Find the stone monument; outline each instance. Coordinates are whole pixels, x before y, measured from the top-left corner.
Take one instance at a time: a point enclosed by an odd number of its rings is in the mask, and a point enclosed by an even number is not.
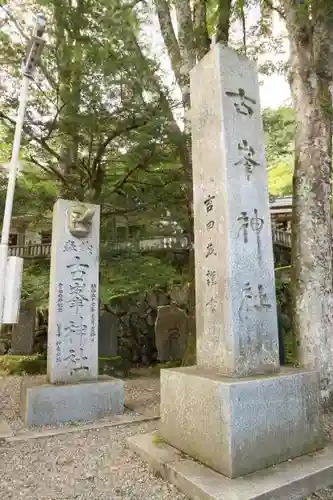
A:
[[[99,318],[98,352],[100,357],[116,357],[118,354],[118,336],[120,329],[120,320],[116,315],[111,313],[107,311],[102,311]]]
[[[54,206],[51,258],[49,308],[47,376],[49,384],[39,384],[31,387],[31,382],[25,380],[22,387],[21,413],[27,424],[36,425],[62,422],[72,420],[89,420],[111,413],[122,413],[124,394],[122,381],[106,377],[98,378],[98,338],[99,302],[98,298],[99,282],[99,221],[100,217],[99,206],[85,204],[59,199]]]
[[[33,353],[35,334],[36,314],[36,310],[33,308],[29,309],[25,309],[21,308],[19,315],[19,319],[18,323],[12,326],[12,332],[10,353],[14,355],[30,355]]]
[[[163,362],[173,360],[182,360],[185,354],[187,344],[188,330],[188,319],[185,311],[177,307],[177,304],[173,301],[170,305],[162,306],[158,306],[157,311],[157,315],[155,323],[155,342],[158,353],[158,361]]]
[[[221,45],[216,45],[191,72],[191,101],[195,237],[196,282],[197,367],[161,370],[161,418],[158,445],[150,435],[137,436],[130,439],[130,445],[152,463],[164,477],[173,482],[192,499],[262,499],[292,498],[305,472],[295,469],[276,477],[278,468],[267,469],[260,476],[251,473],[321,449],[323,445],[319,411],[320,403],[319,374],[301,369],[286,368],[280,369],[272,239],[262,125],[260,114],[259,89],[256,67],[248,59]],[[305,494],[314,486],[308,482],[300,491]],[[187,454],[198,461],[187,460],[177,450]],[[233,479],[249,474],[247,481]]]

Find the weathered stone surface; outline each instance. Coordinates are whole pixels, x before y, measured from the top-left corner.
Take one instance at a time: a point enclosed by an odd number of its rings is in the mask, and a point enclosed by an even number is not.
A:
[[[230,376],[243,376],[273,372],[279,370],[279,356],[272,239],[264,145],[260,113],[259,90],[256,68],[254,64],[234,51],[218,44],[203,58],[191,72],[191,107],[195,232],[197,341],[197,362],[199,366],[210,368]]]
[[[186,306],[188,305],[189,295],[189,284],[187,284],[182,286],[178,285],[179,286],[175,285],[171,288],[170,292],[170,296],[171,300],[182,306]]]
[[[174,448],[158,439],[154,433],[134,435],[128,439],[129,447],[147,461],[151,469],[159,476],[173,484],[192,500],[296,500],[304,498],[318,490],[332,484],[333,470],[333,447],[330,446],[319,452],[310,455],[306,455],[270,468],[259,471],[237,479],[230,479],[216,472],[210,468],[191,459],[187,459]]]
[[[319,409],[319,373],[295,369],[283,369],[280,374],[242,379],[228,378],[198,367],[161,370],[161,416],[160,433],[164,440],[208,466],[229,477],[237,477],[319,449],[323,446]]]
[[[57,424],[70,421],[79,421],[92,420],[113,414],[123,413],[124,395],[124,381],[109,377],[100,377],[99,380],[87,381],[87,380],[74,384],[52,385],[45,383],[37,382],[31,379],[23,379],[21,387],[21,404],[20,409],[21,417],[26,425],[48,425]]]
[[[174,302],[170,305],[158,307],[157,316],[155,326],[155,341],[158,353],[158,357],[159,361],[166,361],[176,359],[182,359],[185,353],[187,344],[188,328],[188,319],[186,314],[183,310],[178,308]]]
[[[112,314],[107,311],[103,311],[100,315],[99,321],[98,342],[98,347],[99,357],[112,357],[117,356],[118,352],[118,342],[119,322],[119,318],[113,314]]]
[[[21,309],[19,316],[19,322],[12,327],[11,354],[18,354],[27,355],[32,354],[33,350],[35,330],[36,312],[35,310],[27,310]]]
[[[48,333],[48,360],[47,367],[50,383],[68,383],[89,378],[96,378],[98,373],[98,313],[99,269],[99,226],[100,210],[98,205],[86,205],[87,212],[93,211],[92,224],[88,233],[83,237],[74,236],[70,231],[69,217],[77,203],[60,199],[54,205],[53,221],[50,286],[50,295]],[[75,234],[84,234],[79,225]]]

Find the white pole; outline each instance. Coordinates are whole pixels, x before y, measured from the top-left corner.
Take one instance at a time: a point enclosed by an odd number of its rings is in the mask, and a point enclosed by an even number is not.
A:
[[[22,80],[17,118],[16,123],[12,154],[10,165],[7,192],[1,237],[0,252],[0,326],[2,323],[5,285],[6,281],[6,268],[8,256],[8,247],[11,221],[12,215],[17,169],[19,161],[19,157],[25,110],[28,97],[29,78],[23,76]]]

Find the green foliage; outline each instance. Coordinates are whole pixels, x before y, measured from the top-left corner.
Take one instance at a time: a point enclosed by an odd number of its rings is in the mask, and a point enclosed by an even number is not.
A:
[[[155,445],[161,445],[165,443],[165,441],[162,436],[156,433],[154,433],[152,437],[152,443]]]
[[[293,170],[290,164],[280,163],[275,166],[268,169],[268,182],[269,190],[270,194],[277,196],[287,196],[292,195],[292,184]]]
[[[9,15],[5,16],[0,28],[0,45],[7,84],[2,90],[0,117],[1,158],[9,160],[17,104],[19,76],[18,71],[26,40],[32,13],[42,9],[46,15],[48,27],[48,39],[36,77],[36,84],[32,84],[23,137],[22,162],[23,171],[18,179],[13,214],[27,223],[27,230],[50,228],[52,206],[57,197],[76,198],[100,204],[102,212],[101,237],[101,301],[106,304],[114,295],[143,292],[157,285],[165,285],[181,280],[180,272],[165,260],[127,252],[118,255],[108,252],[109,242],[115,239],[114,229],[116,219],[145,225],[147,235],[172,234],[178,230],[191,233],[191,165],[187,159],[186,138],[173,116],[182,106],[161,78],[159,61],[147,56],[146,44],[138,38],[139,16],[121,0],[106,2],[102,0],[74,4],[68,0],[34,0],[25,6],[12,0],[5,7]],[[267,151],[271,191],[275,194],[287,194],[290,185],[287,168],[290,160],[290,123],[292,119],[289,108],[282,108],[276,112],[264,110],[264,123],[268,142]],[[25,302],[33,301],[43,308],[48,303],[49,262],[25,262],[22,296]],[[268,10],[262,9],[260,22],[248,30],[246,42],[249,55],[256,58],[263,49],[267,50],[268,34],[275,51],[279,50],[279,43],[271,36],[271,19]],[[208,4],[208,27],[211,35],[215,32],[222,2],[210,0]],[[247,21],[247,1],[240,0],[232,4],[231,22]],[[0,180],[0,203],[4,202],[6,181]]]
[[[174,360],[163,363],[159,363],[153,366],[149,369],[149,376],[154,377],[159,377],[160,375],[160,371],[164,369],[176,368],[182,365],[182,360]]]
[[[34,0],[27,7],[10,0],[2,10],[8,13],[0,27],[0,46],[8,83],[1,97],[0,124],[0,136],[4,145],[0,151],[0,159],[9,159],[14,127],[13,117],[17,110],[19,77],[18,72],[28,33],[31,14],[42,8],[47,19],[48,39],[36,77],[36,84],[32,83],[23,136],[22,161],[23,170],[18,178],[14,206],[14,215],[25,223],[28,230],[50,229],[53,202],[60,196],[69,199],[79,199],[100,204],[102,213],[101,244],[107,248],[109,242],[115,239],[114,229],[116,219],[148,226],[151,236],[163,230],[159,225],[162,219],[172,233],[177,225],[186,230],[189,226],[186,206],[188,178],[180,166],[178,147],[169,138],[177,135],[170,125],[170,110],[175,106],[166,88],[156,80],[157,63],[143,55],[144,46],[137,43],[138,24],[132,9],[119,0],[113,2],[95,1],[75,4],[67,0],[49,0],[41,2]],[[172,266],[159,260],[138,255],[132,256],[125,253],[123,257],[110,255],[101,263],[101,295],[103,300],[118,294],[146,289],[156,283],[167,283],[176,279],[176,273]],[[22,299],[45,306],[48,299],[49,263],[30,264],[25,262]],[[6,179],[2,178],[0,185],[0,203],[4,204]]]
[[[100,272],[101,276],[100,295],[102,304],[107,304],[114,296],[146,292],[158,286],[171,284],[179,280],[179,276],[174,268],[157,258],[148,256],[141,256],[135,253],[128,253],[126,257],[122,255],[112,257],[112,258],[101,262]]]
[[[102,304],[107,304],[114,296],[146,292],[158,286],[167,286],[179,281],[179,275],[174,267],[157,258],[148,256],[141,255],[135,252],[124,252],[124,255],[120,254],[116,255],[111,252],[107,258],[102,258],[100,265],[100,299]],[[34,263],[29,263],[29,261],[25,261],[22,286],[22,301],[26,304],[32,303],[36,304],[41,308],[48,308],[50,262],[41,260]]]
[[[130,377],[130,369],[131,367],[129,361],[125,360],[120,355],[115,357],[99,357],[99,374],[104,375],[111,376],[126,377]]]
[[[24,266],[22,282],[22,290],[21,294],[22,302],[27,305],[32,304],[38,305],[42,309],[48,307],[49,283],[50,265],[49,261],[40,260],[30,264],[28,260],[24,262]]]
[[[271,167],[280,162],[287,159],[293,159],[295,132],[295,125],[294,112],[291,107],[280,107],[276,110],[270,109],[265,109],[262,116],[264,129],[266,138],[266,153],[268,165]]]
[[[37,355],[27,356],[9,355],[5,355],[0,357],[0,371],[2,371],[9,375],[18,375],[31,374],[29,375],[46,374],[46,359],[39,354]]]
[[[272,195],[279,196],[286,196],[292,194],[292,183],[294,159],[294,148],[295,128],[294,113],[292,108],[288,107],[281,107],[275,110],[267,109],[263,110],[263,124],[266,141],[266,153],[268,172],[268,179],[269,191]]]

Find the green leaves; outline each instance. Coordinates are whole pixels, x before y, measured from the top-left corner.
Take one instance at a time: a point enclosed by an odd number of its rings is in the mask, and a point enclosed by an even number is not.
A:
[[[288,107],[281,107],[276,110],[265,109],[263,113],[263,124],[266,137],[266,155],[267,161],[269,190],[271,194],[278,196],[292,195],[292,180],[294,164],[294,148],[295,128],[294,113],[292,108]]]
[[[122,256],[115,256],[101,262],[100,273],[101,277],[100,290],[100,295],[102,304],[106,304],[115,296],[136,293],[144,293],[156,287],[166,286],[179,280],[179,277],[174,267],[166,263],[155,257],[140,255],[134,252],[130,252]]]

